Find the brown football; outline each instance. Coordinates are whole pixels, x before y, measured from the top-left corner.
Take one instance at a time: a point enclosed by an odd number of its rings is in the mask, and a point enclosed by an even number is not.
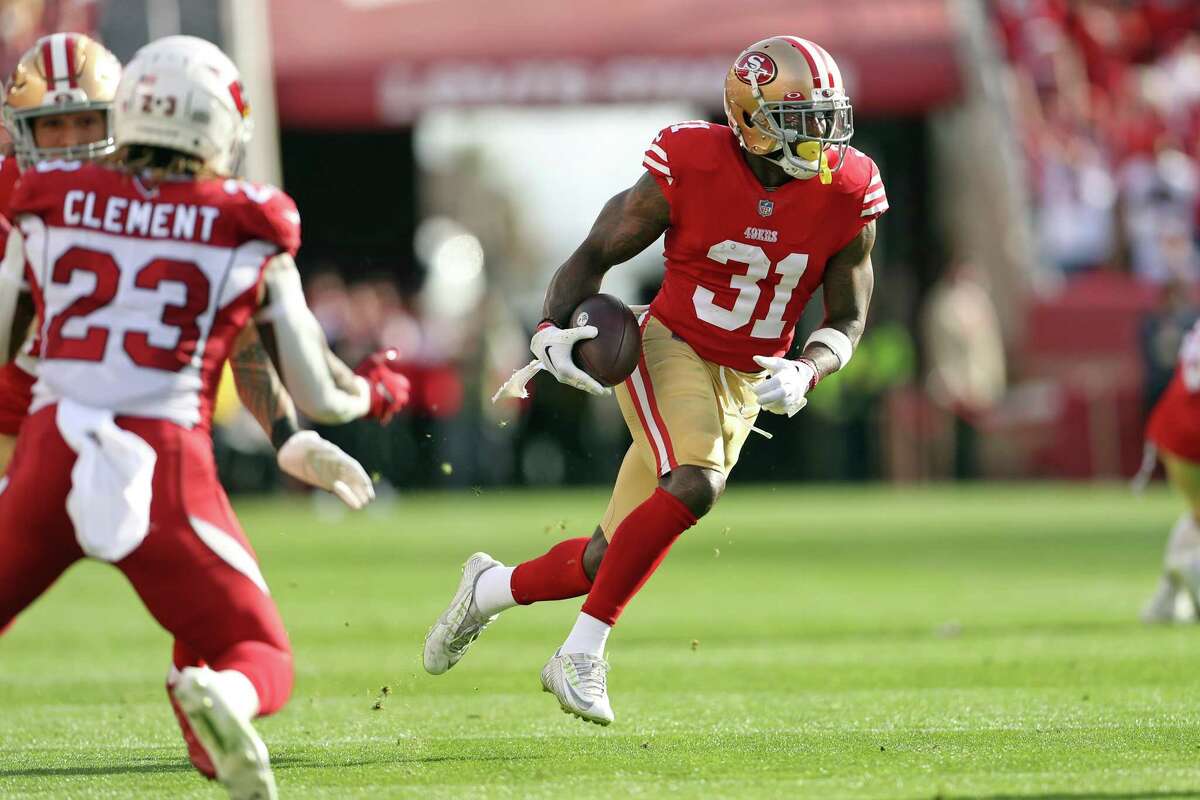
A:
[[[640,328],[633,313],[619,298],[606,294],[595,294],[583,300],[573,311],[569,323],[572,328],[591,324],[598,329],[597,337],[575,343],[573,357],[577,365],[604,386],[613,386],[623,382],[636,368],[641,352]]]

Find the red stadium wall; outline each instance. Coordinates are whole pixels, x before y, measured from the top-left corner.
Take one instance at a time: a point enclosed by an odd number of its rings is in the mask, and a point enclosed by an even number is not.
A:
[[[1047,382],[1057,399],[1047,422],[1032,440],[1027,471],[1032,475],[1074,478],[1132,476],[1141,459],[1143,436],[1143,368],[1139,345],[1139,324],[1158,304],[1158,290],[1127,275],[1100,272],[1073,278],[1055,298],[1034,301],[1029,312],[1025,340],[1015,360],[1021,380]]]

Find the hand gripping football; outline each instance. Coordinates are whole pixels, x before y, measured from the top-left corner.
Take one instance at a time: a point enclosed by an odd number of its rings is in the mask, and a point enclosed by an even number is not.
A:
[[[595,326],[598,332],[596,337],[575,343],[572,353],[575,363],[602,385],[611,387],[623,382],[635,369],[641,354],[641,342],[639,325],[632,311],[619,298],[606,294],[595,294],[583,300],[572,312],[569,322],[570,327],[589,325]]]

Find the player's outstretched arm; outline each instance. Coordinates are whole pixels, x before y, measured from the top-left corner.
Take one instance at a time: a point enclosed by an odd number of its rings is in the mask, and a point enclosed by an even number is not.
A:
[[[862,336],[873,288],[873,272],[871,253],[875,239],[875,223],[872,219],[860,232],[856,238],[830,259],[826,266],[823,280],[826,315],[822,326],[810,336],[799,358],[795,360],[774,357],[756,356],[754,361],[770,374],[754,387],[761,407],[770,412],[792,416],[804,408],[807,402],[807,395],[820,379],[845,366]]]
[[[322,330],[306,303],[299,273],[292,258],[285,253],[271,258],[265,270],[263,308],[256,321],[259,333],[277,370],[301,411],[313,420],[326,424],[341,424],[364,416],[371,410],[370,386],[365,379],[334,372],[331,367],[333,357]]]
[[[254,417],[277,451],[294,434],[300,430],[293,401],[284,386],[254,326],[248,324],[239,334],[233,345],[229,361],[238,395],[243,405]]]
[[[594,395],[604,395],[610,392],[573,363],[572,350],[578,341],[595,337],[598,333],[594,326],[569,327],[564,329],[574,308],[585,298],[598,292],[604,275],[608,269],[635,256],[655,241],[670,224],[670,207],[661,190],[649,173],[644,173],[635,185],[610,199],[605,205],[585,240],[551,278],[544,304],[544,317],[531,341],[530,349],[542,366],[560,382]]]
[[[254,327],[248,324],[235,340],[230,357],[230,363],[239,397],[266,433],[277,451],[277,461],[282,470],[300,481],[333,493],[354,510],[361,508],[375,498],[371,479],[359,463],[339,448],[312,431],[300,430],[294,405]]]
[[[829,260],[823,277],[825,316],[820,331],[831,330],[843,334],[851,349],[849,353],[844,351],[845,343],[816,341],[811,336],[802,353],[802,357],[813,360],[819,379],[838,370],[849,360],[850,353],[858,344],[863,334],[874,284],[873,268],[871,254],[876,239],[876,224],[873,219],[860,232],[858,236]]]
[[[654,178],[646,171],[633,186],[611,198],[604,206],[585,240],[554,274],[547,290],[543,311],[545,319],[560,325],[567,325],[571,313],[581,300],[599,291],[603,276],[611,267],[631,259],[652,244],[666,231],[670,223],[670,206]]]
[[[270,259],[264,273],[262,310],[256,319],[259,335],[279,373],[301,412],[312,419],[325,424],[338,424],[368,416],[385,423],[406,404],[409,394],[409,382],[399,371],[398,355],[392,349],[372,354],[353,372],[331,351],[319,324],[306,303],[298,270],[290,255],[282,253]]]

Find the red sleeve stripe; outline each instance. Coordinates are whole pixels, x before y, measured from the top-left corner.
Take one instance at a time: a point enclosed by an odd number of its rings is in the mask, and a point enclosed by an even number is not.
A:
[[[872,205],[863,209],[859,217],[866,217],[881,214],[889,208],[889,204],[885,198]]]
[[[657,145],[652,143],[647,149],[657,155],[664,164],[669,161],[666,151]]]
[[[872,200],[873,201],[885,195],[885,189],[880,185],[878,189],[868,193],[863,197],[864,206],[870,205]]]

